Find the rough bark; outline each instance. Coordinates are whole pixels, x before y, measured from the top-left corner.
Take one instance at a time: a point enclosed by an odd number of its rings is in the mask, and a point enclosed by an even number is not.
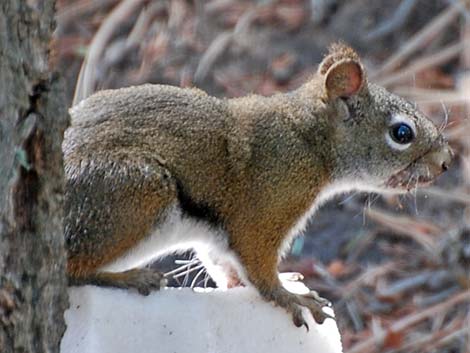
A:
[[[4,353],[15,352],[58,352],[60,339],[64,330],[63,311],[67,305],[62,220],[63,170],[61,148],[63,133],[68,121],[62,94],[62,86],[57,76],[50,73],[49,56],[49,45],[54,25],[54,0],[0,0],[0,351]]]

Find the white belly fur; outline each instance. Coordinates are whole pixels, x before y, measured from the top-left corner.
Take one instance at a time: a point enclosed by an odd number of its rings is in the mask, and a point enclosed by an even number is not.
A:
[[[203,221],[198,221],[183,215],[180,207],[174,206],[169,209],[164,221],[147,237],[140,242],[117,260],[102,267],[99,271],[104,271],[119,272],[142,266],[149,263],[159,257],[172,252],[179,252],[191,249],[215,249],[222,252],[228,251],[227,238],[226,233],[222,230],[211,227]]]
[[[237,255],[228,248],[228,234],[223,230],[212,227],[203,221],[199,221],[189,217],[184,216],[182,210],[177,206],[169,208],[164,221],[146,238],[137,244],[137,245],[115,261],[100,268],[100,271],[120,272],[144,266],[149,263],[166,254],[185,251],[189,249],[195,250],[199,258],[210,275],[216,282],[219,287],[223,288],[227,286],[227,278],[222,267],[214,264],[213,260],[223,259],[225,264],[236,270],[240,278],[246,283],[248,283],[247,278],[239,259]]]
[[[237,255],[228,248],[228,235],[224,230],[215,228],[204,222],[183,215],[182,211],[177,205],[169,208],[164,222],[160,224],[151,234],[117,260],[102,267],[99,271],[119,272],[143,266],[168,253],[185,251],[189,249],[194,249],[210,275],[217,283],[219,287],[226,287],[226,282],[222,267],[226,269],[230,267],[235,270],[240,278],[245,284],[249,283],[246,273]],[[308,220],[319,206],[333,195],[346,191],[351,188],[331,187],[323,191],[317,198],[310,208],[298,221],[288,234],[279,252],[280,257],[287,253],[293,238],[304,230]],[[224,264],[220,266],[213,261]]]

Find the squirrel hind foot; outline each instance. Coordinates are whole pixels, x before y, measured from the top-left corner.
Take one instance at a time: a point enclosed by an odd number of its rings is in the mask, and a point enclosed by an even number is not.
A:
[[[69,278],[69,285],[95,285],[105,287],[111,287],[123,289],[134,289],[140,294],[146,296],[150,294],[150,292],[158,290],[166,285],[166,280],[163,274],[155,270],[144,268],[138,268],[120,272],[99,272],[80,278]]]

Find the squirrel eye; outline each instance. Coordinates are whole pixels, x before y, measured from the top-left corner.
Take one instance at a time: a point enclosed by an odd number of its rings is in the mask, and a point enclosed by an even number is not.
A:
[[[404,123],[400,123],[393,125],[390,130],[390,134],[393,140],[398,143],[401,144],[407,144],[411,142],[414,138],[414,133],[411,127],[408,125]]]

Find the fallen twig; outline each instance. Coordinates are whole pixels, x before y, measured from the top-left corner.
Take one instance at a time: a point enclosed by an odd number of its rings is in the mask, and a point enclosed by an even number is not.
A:
[[[377,84],[385,86],[389,86],[411,78],[419,72],[431,67],[433,67],[442,64],[451,59],[459,55],[467,46],[470,47],[470,43],[466,43],[459,41],[443,49],[438,52],[416,60],[400,71],[391,73],[381,78],[377,79]]]
[[[395,233],[405,235],[413,239],[424,247],[429,252],[435,254],[435,239],[432,237],[441,234],[443,230],[438,226],[428,223],[417,221],[407,216],[398,216],[387,212],[369,209],[365,211],[367,216],[380,224],[394,231]]]
[[[377,349],[380,350],[388,333],[391,332],[400,332],[411,326],[416,324],[454,306],[463,302],[468,302],[470,305],[470,292],[464,291],[454,296],[442,303],[433,306],[417,313],[409,315],[391,324],[389,328],[380,335],[376,335],[365,340],[357,344],[344,353],[367,353]]]
[[[451,4],[447,9],[437,16],[421,30],[407,41],[396,54],[392,55],[381,67],[381,68],[370,76],[374,79],[384,74],[393,70],[397,67],[412,54],[412,53],[426,45],[430,40],[442,32],[442,30],[452,22],[462,10],[455,4]]]
[[[104,48],[119,24],[143,4],[146,0],[123,0],[110,14],[104,21],[95,35],[90,45],[88,53],[82,64],[78,78],[72,105],[75,105],[92,94],[95,88],[95,83],[97,78],[96,71],[99,61],[104,51]]]
[[[371,41],[377,40],[391,33],[403,25],[406,21],[408,17],[412,12],[418,2],[417,0],[403,0],[397,9],[389,19],[372,30],[366,35],[366,40]]]

